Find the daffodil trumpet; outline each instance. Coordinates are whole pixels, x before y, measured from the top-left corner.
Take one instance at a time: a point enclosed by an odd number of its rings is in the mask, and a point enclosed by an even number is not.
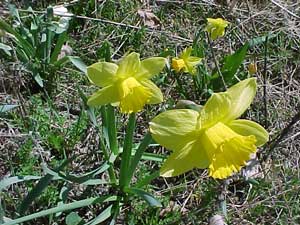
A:
[[[189,48],[185,48],[178,58],[176,57],[172,59],[172,68],[177,72],[181,72],[190,73],[191,75],[195,75],[197,70],[196,71],[196,66],[201,62],[202,58],[193,56],[191,56],[192,50],[193,50],[192,47],[187,47]]]
[[[115,106],[119,106],[122,113],[133,113],[140,111],[147,104],[157,104],[163,102],[163,96],[160,90],[150,79],[161,72],[167,62],[164,57],[153,57],[140,61],[140,57],[138,53],[133,52],[121,59],[119,64],[107,62],[101,62],[95,63],[88,67],[87,70],[88,77],[91,82],[101,88],[101,89],[88,98],[88,106],[99,106],[108,104],[112,104]]]
[[[208,168],[210,177],[220,179],[224,179],[239,171],[246,163],[250,158],[251,154],[255,153],[258,147],[263,145],[267,142],[269,137],[268,133],[262,126],[255,122],[243,119],[238,119],[250,105],[254,98],[256,93],[257,86],[255,78],[249,78],[234,85],[225,92],[215,93],[210,97],[204,106],[199,112],[191,109],[175,109],[164,112],[155,117],[150,123],[150,131],[152,136],[155,141],[172,152],[160,169],[160,175],[166,177],[176,176],[182,174],[195,168],[199,168],[203,169]]]

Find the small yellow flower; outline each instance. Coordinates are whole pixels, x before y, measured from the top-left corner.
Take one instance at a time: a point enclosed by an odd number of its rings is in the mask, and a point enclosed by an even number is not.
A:
[[[177,72],[183,71],[184,72],[189,73],[193,75],[196,73],[196,66],[201,62],[202,58],[191,56],[192,48],[193,47],[191,47],[184,49],[184,50],[178,58],[177,57],[172,59],[172,68]]]
[[[221,18],[214,19],[212,18],[207,18],[207,25],[205,29],[209,34],[212,40],[215,40],[220,37],[224,36],[225,32],[225,28],[230,24],[229,22]]]
[[[129,113],[141,111],[145,104],[157,104],[163,101],[163,97],[159,88],[152,82],[150,80],[153,76],[161,72],[166,63],[165,58],[157,57],[148,58],[140,62],[140,55],[134,52],[124,57],[120,62],[119,65],[107,62],[99,62],[93,64],[87,68],[88,77],[92,83],[102,88],[92,95],[88,100],[88,105],[93,106],[98,106],[112,103],[119,106],[122,113]]]
[[[160,171],[161,176],[167,177],[176,176],[195,168],[209,168],[209,175],[215,178],[222,179],[227,177],[240,170],[250,158],[251,154],[256,152],[257,147],[261,146],[267,142],[269,137],[267,131],[260,125],[250,120],[238,119],[250,105],[255,95],[257,86],[255,77],[240,82],[230,88],[225,92],[213,94],[204,106],[200,111],[189,109],[175,109],[164,112],[155,117],[150,123],[150,132],[155,141],[168,149],[173,151],[169,157],[164,163]]]

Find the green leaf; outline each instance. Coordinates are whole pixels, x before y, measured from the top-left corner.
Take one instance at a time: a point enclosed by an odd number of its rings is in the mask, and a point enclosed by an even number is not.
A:
[[[140,160],[141,160],[142,156],[146,149],[152,141],[152,138],[150,133],[147,133],[144,138],[143,140],[137,149],[133,158],[130,164],[130,168],[128,174],[128,178],[130,181],[132,177]]]
[[[123,150],[121,162],[120,179],[120,184],[121,188],[123,188],[129,184],[130,182],[128,175],[129,167],[131,160],[132,144],[133,140],[133,136],[135,128],[135,121],[136,123],[135,113],[131,113],[129,117],[129,120],[127,125],[125,137],[124,141],[124,145]]]
[[[138,196],[145,200],[150,206],[155,207],[162,207],[162,204],[153,196],[149,193],[144,191],[144,190],[137,188],[125,188],[125,192],[137,195]]]
[[[97,51],[98,52],[96,52],[99,59],[103,59],[102,58],[107,62],[110,62],[111,60],[111,48],[110,44],[106,39],[101,46]]]
[[[279,33],[274,33],[276,34],[270,34],[254,38],[250,40],[249,41],[249,48],[255,47],[255,46],[263,44],[266,42],[266,38],[268,37],[268,40],[272,39],[278,36]]]
[[[226,83],[230,83],[235,75],[242,64],[245,58],[247,51],[249,48],[249,43],[247,42],[234,53],[225,57],[223,61],[223,65],[220,70],[221,70],[222,75]],[[214,90],[218,89],[224,85],[222,79],[216,70],[214,70],[214,72],[212,76],[211,75],[211,80]]]
[[[75,212],[72,212],[66,216],[66,225],[76,225],[80,224],[81,221],[83,221],[81,217]]]
[[[88,225],[96,225],[101,223],[108,219],[112,214],[112,211],[113,205],[110,205],[95,218],[91,221],[85,224]]]
[[[12,56],[11,55],[10,51],[13,49],[11,47],[5,44],[1,43],[0,44],[0,49],[2,49],[8,56]]]
[[[91,122],[93,123],[93,125],[97,127],[98,123],[97,124],[97,119],[95,115],[94,108],[87,105],[88,98],[86,96],[82,91],[78,85],[77,88],[77,89],[84,105],[85,110],[86,110]]]
[[[11,4],[9,4],[8,7],[11,15],[16,18],[19,23],[21,23],[22,22],[20,18],[19,13],[15,5]]]
[[[81,57],[73,56],[68,56],[69,60],[73,63],[73,65],[79,69],[81,71],[86,74],[87,74],[87,67],[84,62],[79,58]]]
[[[145,160],[151,161],[162,162],[166,159],[166,156],[153,153],[143,153],[142,159]]]
[[[36,74],[34,77],[35,81],[37,82],[40,87],[44,87],[43,80],[39,74]]]
[[[30,43],[28,42],[17,32],[8,24],[4,21],[5,20],[0,19],[0,29],[2,29],[9,33],[13,35],[14,39],[20,48],[21,47],[23,49],[27,57],[29,57],[29,58],[33,56],[34,50]]]
[[[17,105],[0,105],[0,113],[3,113],[11,110],[19,106]]]
[[[135,186],[137,188],[141,188],[147,185],[154,179],[160,176],[160,171],[156,171],[146,176],[140,180],[138,182]]]
[[[32,189],[23,200],[19,208],[19,213],[22,214],[27,210],[32,202],[43,193],[43,192],[48,186],[54,177],[54,176],[50,174],[46,174],[46,175],[39,180],[39,181]],[[69,159],[64,161],[54,170],[58,171],[62,170],[71,160],[72,159]]]
[[[63,45],[67,38],[67,34],[68,33],[64,32],[60,34],[57,41],[55,45],[55,47],[51,55],[50,62],[50,63],[54,64],[53,63],[57,61],[58,57],[58,56],[60,53]]]
[[[16,183],[32,180],[37,180],[41,178],[40,176],[13,176],[15,177],[4,178],[4,179],[0,181],[0,192],[9,186]]]
[[[108,132],[108,136],[110,148],[112,152],[116,155],[118,154],[118,149],[117,134],[116,127],[115,112],[114,107],[109,104],[108,106],[107,104],[106,111],[107,118],[108,124],[107,122],[108,127],[107,128]]]
[[[44,163],[43,167],[44,171],[49,174],[56,178],[61,178],[66,181],[74,183],[84,184],[86,185],[103,184],[107,183],[108,182],[103,180],[97,179],[92,179],[93,177],[106,171],[109,167],[108,163],[104,163],[103,165],[98,168],[84,174],[79,175],[71,174],[66,174],[60,171],[56,172],[47,167]]]
[[[103,197],[96,197],[90,198],[83,200],[77,201],[70,203],[66,204],[62,204],[56,207],[55,207],[45,210],[22,217],[13,220],[5,223],[1,225],[14,225],[20,223],[21,223],[35,219],[41,217],[56,213],[61,212],[72,210],[74,209],[83,207],[94,204],[108,202],[116,201],[117,200],[117,196],[105,196]]]
[[[249,43],[247,43],[240,48],[234,53],[232,55],[226,56],[224,60],[224,64],[222,68],[221,67],[221,71],[224,77],[225,81],[227,81],[231,80],[236,73],[239,68],[243,62],[245,58],[247,51],[249,47]]]

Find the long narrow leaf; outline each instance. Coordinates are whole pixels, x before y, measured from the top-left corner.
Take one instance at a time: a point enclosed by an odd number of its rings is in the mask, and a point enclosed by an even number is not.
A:
[[[27,210],[32,202],[43,193],[43,191],[47,188],[49,184],[52,180],[54,176],[50,174],[46,174],[45,176],[41,178],[37,184],[33,188],[23,200],[19,208],[19,213],[22,214]],[[56,171],[59,171],[63,169],[70,161],[70,158],[69,160],[65,160],[61,165],[57,167]]]
[[[159,177],[160,173],[159,171],[156,171],[154,172],[149,175],[148,175],[139,181],[135,186],[137,188],[141,188],[147,185],[154,179],[158,177]]]
[[[4,178],[4,179],[0,181],[0,192],[11,185],[14,184],[21,182],[32,180],[37,180],[41,178],[40,176],[13,176],[15,177]]]
[[[73,63],[73,65],[79,69],[81,71],[86,74],[87,74],[87,67],[84,62],[79,58],[81,57],[73,56],[68,56],[69,60]]]
[[[129,167],[131,159],[132,144],[133,142],[133,136],[135,128],[135,121],[136,123],[135,117],[135,113],[131,113],[129,117],[129,123],[128,121],[126,132],[124,141],[124,145],[121,162],[120,179],[120,184],[121,188],[123,188],[128,185],[130,181],[128,175]]]
[[[64,32],[60,34],[55,46],[54,50],[53,51],[50,59],[50,63],[52,64],[57,61],[58,57],[58,56],[60,53],[63,45],[67,38],[67,34],[68,33]]]
[[[113,107],[114,106],[108,105],[107,107],[106,116],[107,114],[108,135],[110,147],[111,151],[116,155],[118,154],[118,146],[117,137],[116,124],[115,115],[115,111]]]
[[[56,207],[55,207],[45,210],[26,216],[15,219],[9,222],[4,223],[3,225],[14,225],[20,223],[21,223],[35,219],[41,217],[56,213],[61,212],[72,210],[78,208],[84,207],[90,205],[100,203],[115,201],[117,200],[117,196],[107,196],[103,197],[96,197],[78,201],[66,204],[62,204]]]
[[[108,206],[104,211],[103,211],[94,219],[88,223],[85,224],[87,225],[96,225],[101,223],[108,219],[112,214],[112,211],[113,205]]]
[[[20,45],[20,47],[22,47],[26,53],[27,56],[33,56],[34,50],[32,46],[31,46],[29,42],[28,42],[17,32],[7,23],[4,20],[0,19],[0,29],[2,29],[9,33],[13,35],[19,43]]]
[[[155,207],[162,207],[162,204],[153,196],[149,193],[141,189],[137,188],[125,188],[125,191],[128,193],[134,194],[140,197],[146,201],[150,206]]]
[[[140,160],[141,160],[142,156],[146,149],[152,141],[152,138],[150,133],[147,133],[144,138],[140,145],[139,146],[136,151],[133,159],[131,163],[130,164],[130,168],[128,174],[128,178],[130,181],[132,177]]]

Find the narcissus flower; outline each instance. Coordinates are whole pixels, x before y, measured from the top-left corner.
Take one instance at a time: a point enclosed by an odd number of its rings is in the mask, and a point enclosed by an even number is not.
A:
[[[224,92],[213,94],[204,106],[200,111],[189,109],[177,109],[164,112],[155,117],[150,123],[150,131],[155,141],[168,149],[173,151],[163,165],[160,171],[161,176],[168,177],[179,175],[194,168],[208,168],[210,177],[222,179],[227,177],[240,170],[250,158],[251,154],[256,152],[257,147],[261,146],[267,142],[269,137],[267,131],[260,125],[252,121],[243,119],[238,119],[250,105],[255,95],[257,86],[254,77],[240,82]]]
[[[207,25],[205,29],[209,34],[212,40],[215,40],[220,37],[224,36],[225,32],[225,28],[230,24],[229,22],[221,18],[214,19],[212,18],[207,18]]]
[[[108,62],[100,62],[93,64],[87,68],[88,77],[92,83],[102,88],[92,95],[88,100],[88,105],[93,106],[98,106],[112,103],[116,103],[113,105],[119,105],[121,112],[126,113],[138,112],[143,108],[145,104],[157,104],[163,101],[163,96],[160,90],[150,79],[155,75],[159,74],[166,64],[165,58],[159,57],[153,57],[140,61],[139,54],[134,52],[121,59],[119,65]]]
[[[180,56],[172,59],[172,68],[177,72],[184,71],[182,72],[187,72],[193,75],[196,73],[196,66],[201,62],[202,58],[191,56],[192,48],[193,47],[189,47],[189,48],[184,49]]]

